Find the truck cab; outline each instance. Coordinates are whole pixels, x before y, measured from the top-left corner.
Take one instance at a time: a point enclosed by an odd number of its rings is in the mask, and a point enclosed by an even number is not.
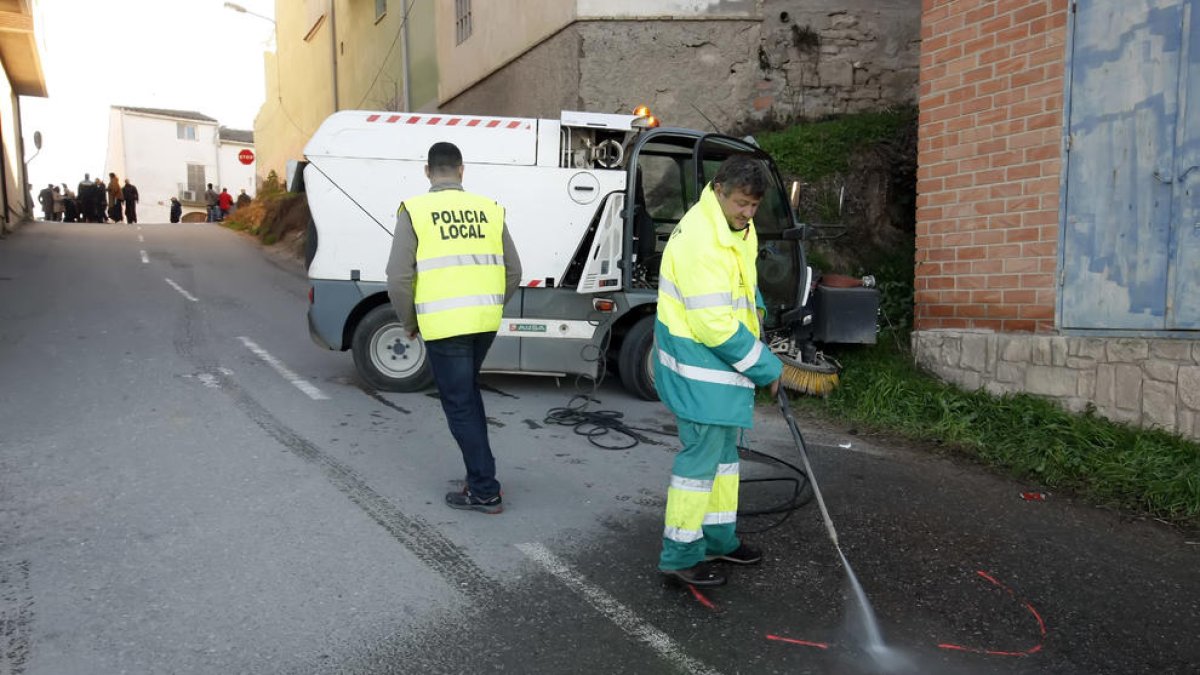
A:
[[[313,217],[309,233],[310,335],[323,348],[352,351],[358,374],[369,386],[386,391],[414,391],[428,387],[433,380],[420,337],[410,340],[388,304],[385,273],[396,209],[404,198],[429,189],[423,171],[427,149],[436,141],[453,141],[464,152],[464,189],[493,198],[506,209],[506,224],[523,262],[521,288],[505,307],[497,338],[483,366],[483,371],[600,378],[606,368],[616,373],[629,391],[645,399],[655,399],[652,360],[659,263],[669,235],[727,156],[746,153],[763,162],[774,179],[753,221],[759,237],[758,283],[768,308],[765,330],[786,335],[805,323],[812,275],[804,260],[800,234],[785,188],[769,156],[747,140],[688,129],[655,127],[652,116],[564,112],[559,120],[348,111],[329,117],[305,149],[306,162],[299,170]]]

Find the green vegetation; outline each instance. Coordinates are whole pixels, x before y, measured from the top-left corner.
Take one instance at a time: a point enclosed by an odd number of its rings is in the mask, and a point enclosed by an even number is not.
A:
[[[771,154],[784,175],[801,177],[807,181],[818,181],[831,175],[849,173],[851,158],[855,152],[865,147],[896,138],[907,127],[913,125],[916,115],[916,108],[906,108],[895,111],[863,113],[793,126],[779,131],[756,134],[756,140],[762,148]]]
[[[996,397],[983,392],[966,392],[926,374],[914,365],[911,355],[886,338],[874,347],[849,350],[838,355],[844,366],[840,387],[826,399],[804,399],[799,405],[913,439],[943,443],[947,447],[1048,487],[1076,493],[1095,503],[1139,511],[1181,523],[1200,524],[1200,446],[1172,434],[1115,423],[1091,413],[1071,414],[1050,401],[1024,394]]]
[[[915,166],[915,109],[849,115],[755,135],[762,147],[774,156],[784,177],[805,183],[800,216],[825,223],[844,222],[847,231],[839,237],[807,242],[810,262],[819,269],[855,275],[874,274],[880,291],[881,333],[875,347],[841,348],[832,354],[842,362],[841,386],[826,399],[802,398],[796,405],[810,411],[848,421],[878,431],[934,444],[1047,488],[1077,494],[1097,504],[1131,510],[1190,525],[1200,525],[1200,446],[1172,434],[1115,423],[1092,413],[1072,414],[1053,402],[1030,395],[991,396],[985,392],[965,392],[920,370],[908,349],[913,313]],[[846,189],[846,209],[839,213],[837,201],[843,185]],[[888,217],[868,224],[866,214],[883,212]],[[869,180],[882,171],[890,180]]]
[[[291,234],[295,240],[303,231],[309,219],[307,200],[303,194],[286,192],[275,171],[272,170],[260,186],[256,196],[249,205],[237,210],[224,220],[222,224],[229,229],[247,232],[257,237],[265,246],[271,246],[283,240]]]

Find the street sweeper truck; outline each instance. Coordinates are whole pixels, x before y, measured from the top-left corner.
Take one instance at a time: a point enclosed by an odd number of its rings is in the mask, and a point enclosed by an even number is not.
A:
[[[505,210],[506,225],[520,254],[523,276],[520,290],[505,307],[497,338],[483,366],[483,371],[597,377],[610,368],[631,393],[654,400],[653,338],[659,266],[666,239],[726,157],[739,153],[753,156],[767,167],[773,180],[754,219],[759,241],[758,284],[767,306],[764,339],[786,359],[785,384],[811,391],[831,386],[837,371],[820,358],[820,343],[870,343],[876,338],[877,290],[865,287],[833,288],[816,283],[802,248],[807,227],[796,221],[788,194],[770,157],[750,140],[688,129],[662,127],[646,109],[629,115],[563,111],[558,119],[354,111],[337,112],[325,120],[304,149],[305,160],[289,168],[289,190],[306,192],[311,214],[306,257],[310,283],[308,321],[313,341],[331,350],[350,350],[361,380],[380,391],[415,391],[429,386],[433,379],[420,337],[410,339],[389,305],[385,274],[398,204],[406,197],[426,192],[425,154],[433,142],[449,141],[461,148],[465,166],[464,189],[495,199]]]

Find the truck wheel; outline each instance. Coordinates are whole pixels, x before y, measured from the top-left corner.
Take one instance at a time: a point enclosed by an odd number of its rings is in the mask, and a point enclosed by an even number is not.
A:
[[[410,340],[406,331],[389,304],[385,304],[371,310],[359,323],[355,330],[352,341],[352,352],[355,365],[360,377],[371,387],[378,390],[396,392],[413,392],[428,388],[433,382],[433,376],[423,342],[419,337]]]
[[[628,391],[645,400],[655,401],[659,400],[654,381],[654,362],[655,348],[654,331],[655,315],[650,315],[639,320],[625,336],[618,355],[618,370],[623,385]]]

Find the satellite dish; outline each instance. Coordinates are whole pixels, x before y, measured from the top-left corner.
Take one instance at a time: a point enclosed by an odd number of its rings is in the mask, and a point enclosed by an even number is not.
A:
[[[40,131],[35,131],[33,137],[35,146],[39,151],[42,147],[42,135]]]

